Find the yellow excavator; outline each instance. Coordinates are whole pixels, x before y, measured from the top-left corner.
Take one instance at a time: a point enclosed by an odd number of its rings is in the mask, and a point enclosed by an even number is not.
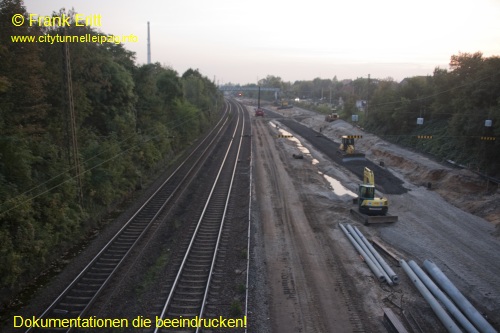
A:
[[[356,153],[354,141],[357,138],[361,138],[361,136],[345,135],[341,137],[341,145],[340,143],[338,154],[339,152],[342,156],[343,161],[358,160],[365,160],[365,154],[357,152]]]
[[[286,109],[293,108],[293,105],[290,104],[288,100],[284,99],[281,99],[281,105],[277,106],[278,111],[279,110],[282,109]]]
[[[363,176],[363,183],[359,185],[358,192],[358,198],[354,199],[354,202],[358,204],[358,211],[351,209],[351,213],[361,219],[365,224],[380,223],[395,222],[398,220],[398,216],[387,215],[389,206],[387,198],[381,198],[375,197],[375,184],[373,171],[366,167],[365,166]]]
[[[334,112],[330,114],[325,117],[325,121],[328,122],[332,122],[338,119],[339,119],[339,114]]]
[[[360,184],[358,194],[359,194],[358,203],[359,212],[369,215],[386,215],[388,211],[388,200],[385,198],[381,198],[375,197],[375,188],[374,175],[373,171],[366,167],[365,166],[364,173],[363,184]]]

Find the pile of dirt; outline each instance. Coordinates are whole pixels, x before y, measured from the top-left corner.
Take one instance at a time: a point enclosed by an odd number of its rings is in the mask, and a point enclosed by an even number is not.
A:
[[[497,186],[489,184],[477,174],[465,169],[453,169],[443,165],[438,168],[434,165],[413,160],[409,160],[390,151],[382,151],[378,148],[371,151],[375,157],[384,161],[385,165],[395,169],[414,185],[420,186],[424,186],[437,192],[444,198],[455,206],[475,215],[483,218],[495,224],[500,224],[500,192]]]

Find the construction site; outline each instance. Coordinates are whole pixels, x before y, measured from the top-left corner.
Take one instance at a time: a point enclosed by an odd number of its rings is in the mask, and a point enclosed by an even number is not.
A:
[[[489,183],[471,171],[440,163],[428,157],[391,144],[340,119],[328,122],[323,115],[295,107],[285,110],[267,111],[264,118],[254,118],[253,127],[254,191],[254,283],[251,291],[254,296],[255,317],[269,320],[254,320],[259,332],[293,331],[298,332],[386,332],[392,315],[401,326],[400,332],[433,332],[454,331],[438,317],[431,306],[413,283],[413,277],[406,272],[406,266],[420,268],[434,263],[478,310],[495,331],[500,326],[500,270],[499,193],[497,185]],[[397,283],[389,277],[375,274],[367,260],[348,239],[355,234],[370,241],[397,275]]]

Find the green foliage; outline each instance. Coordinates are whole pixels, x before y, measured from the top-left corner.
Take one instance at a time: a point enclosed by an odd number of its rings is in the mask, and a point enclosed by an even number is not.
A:
[[[246,288],[245,284],[242,283],[238,284],[237,289],[237,290],[240,294],[244,294],[246,292]]]
[[[437,68],[433,76],[408,78],[397,84],[393,83],[390,87],[385,83],[380,83],[369,103],[370,117],[365,123],[366,127],[380,134],[404,144],[432,154],[443,159],[450,159],[496,177],[500,176],[500,155],[496,153],[500,147],[499,133],[500,95],[500,57],[483,58],[481,53],[455,55],[451,57],[450,71]],[[433,140],[426,142],[414,139],[418,135],[433,135]],[[480,139],[485,136],[498,138],[494,141],[484,141]],[[489,128],[484,125],[487,119],[492,120],[494,126]],[[424,125],[417,125],[415,120],[420,117],[424,119]]]
[[[222,104],[223,100],[221,99],[216,85],[206,77],[201,75],[198,70],[188,69],[183,75],[183,94],[184,98],[199,109],[203,113],[200,117],[200,122],[204,125],[207,120],[213,120],[218,113],[217,110],[217,106]]]
[[[230,316],[233,317],[237,317],[242,315],[243,313],[241,302],[237,300],[235,300],[231,303],[230,310]]]
[[[39,35],[40,31],[34,27],[29,27],[27,23],[19,27],[14,27],[11,23],[11,17],[15,14],[22,14],[26,17],[28,15],[22,5],[22,1],[16,0],[6,0],[0,3],[0,48],[1,64],[0,68],[1,88],[3,92],[0,97],[1,114],[2,118],[0,132],[4,135],[15,133],[22,133],[26,135],[35,135],[43,131],[43,119],[47,109],[43,85],[45,81],[43,77],[43,68],[44,64],[39,57],[39,43],[11,43],[10,35]]]
[[[170,249],[163,249],[158,257],[157,257],[155,262],[151,265],[149,267],[145,274],[145,278],[142,280],[141,284],[136,287],[135,291],[137,295],[141,295],[152,286],[156,279],[160,278],[160,275],[164,270],[170,259]]]
[[[307,102],[296,102],[294,104],[300,107],[302,107],[306,109],[315,111],[321,113],[326,114],[324,115],[329,114],[332,112],[330,107],[328,105],[322,104],[313,103]]]
[[[135,55],[119,44],[69,43],[72,83],[82,184],[83,204],[79,200],[79,188],[73,163],[69,126],[68,105],[62,44],[34,43],[10,43],[10,35],[65,34],[59,27],[37,28],[28,26],[12,27],[11,16],[18,13],[28,16],[21,0],[2,0],[0,4],[0,131],[0,240],[0,299],[13,292],[30,280],[73,244],[83,238],[103,213],[112,209],[140,184],[144,177],[151,176],[180,153],[217,118],[223,100],[214,83],[195,70],[188,71],[181,77],[173,70],[157,64],[138,66],[134,63]],[[87,27],[68,27],[67,35],[103,34]],[[70,16],[71,12],[61,11]]]

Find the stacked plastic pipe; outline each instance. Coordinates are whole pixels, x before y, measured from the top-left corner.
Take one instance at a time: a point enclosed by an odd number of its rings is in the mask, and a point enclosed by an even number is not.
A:
[[[386,282],[390,285],[396,284],[399,282],[399,278],[391,268],[359,230],[356,226],[352,226],[349,224],[339,224],[341,228],[353,245],[363,258],[373,273],[380,282]]]
[[[475,333],[479,332],[484,333],[495,333],[497,332],[463,295],[437,266],[431,260],[424,260],[424,268],[428,272],[432,279],[412,260],[408,262],[401,260],[401,265],[416,287],[429,304],[448,332],[463,332],[462,329],[466,332]],[[451,318],[448,312],[455,318],[456,322]],[[440,305],[443,304],[446,310]]]

